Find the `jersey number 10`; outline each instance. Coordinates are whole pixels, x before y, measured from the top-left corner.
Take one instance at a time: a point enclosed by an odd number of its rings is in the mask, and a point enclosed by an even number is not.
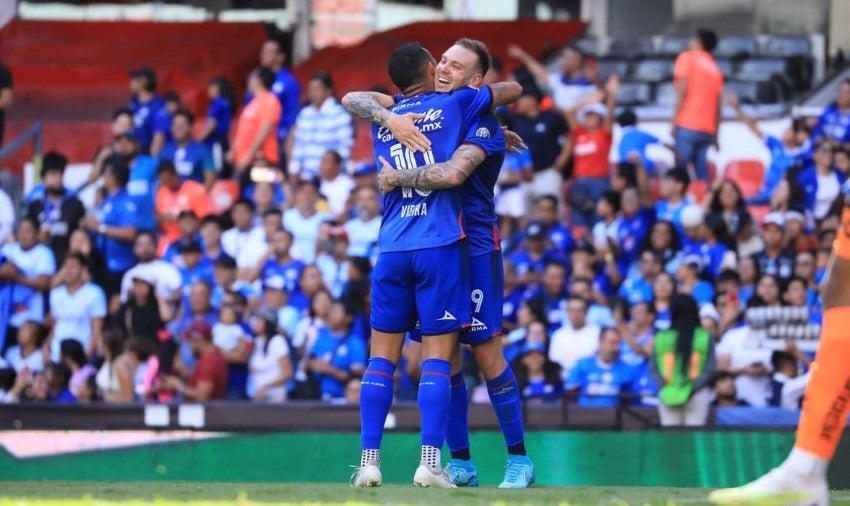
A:
[[[397,170],[407,170],[414,169],[420,166],[415,157],[415,153],[399,143],[390,146],[390,154]],[[415,191],[419,196],[426,197],[431,194],[432,190],[425,190],[406,188],[402,187],[402,194],[403,198],[409,198],[413,196],[411,192]],[[423,152],[424,166],[435,163],[432,150],[428,150]]]

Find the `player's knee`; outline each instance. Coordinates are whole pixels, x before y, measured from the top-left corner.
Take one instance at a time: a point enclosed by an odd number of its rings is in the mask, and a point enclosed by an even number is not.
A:
[[[502,347],[500,338],[494,337],[486,342],[473,346],[473,352],[477,363],[484,375],[486,379],[492,379],[497,377],[502,374],[507,366]]]

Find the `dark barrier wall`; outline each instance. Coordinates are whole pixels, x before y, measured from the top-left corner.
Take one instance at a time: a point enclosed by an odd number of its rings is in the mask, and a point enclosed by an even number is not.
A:
[[[224,434],[212,439],[198,439],[203,433],[195,433],[194,439],[124,448],[18,459],[0,449],[0,480],[181,480],[202,481],[347,482],[359,458],[359,436],[351,433],[312,433]],[[537,482],[542,485],[651,486],[715,487],[735,485],[754,478],[782,460],[793,442],[793,432],[694,431],[568,432],[541,431],[528,433],[528,452],[536,462]],[[384,480],[391,483],[409,483],[419,458],[419,435],[411,433],[394,433],[385,437],[383,459]],[[502,436],[497,431],[473,432],[472,449],[484,484],[495,485],[502,476],[505,457]],[[845,439],[838,451],[838,459],[832,467],[831,484],[834,488],[850,488],[850,477],[846,471],[850,462],[850,442]],[[60,447],[62,438],[84,439],[78,432],[44,432],[45,446]],[[151,442],[164,436],[150,432]],[[11,437],[11,432],[0,432],[2,438]],[[127,435],[138,440],[139,432]]]

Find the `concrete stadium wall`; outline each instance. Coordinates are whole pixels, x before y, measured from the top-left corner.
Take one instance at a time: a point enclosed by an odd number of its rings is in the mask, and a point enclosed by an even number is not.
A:
[[[194,481],[311,482],[346,482],[359,457],[359,436],[348,433],[273,433],[269,434],[168,432],[130,432],[116,435],[115,431],[67,431],[19,433],[0,432],[5,449],[0,450],[0,480]],[[745,431],[540,432],[528,432],[526,444],[537,469],[537,483],[541,485],[724,487],[753,479],[781,461],[793,443],[792,431]],[[393,433],[384,437],[383,468],[386,483],[409,483],[419,457],[419,436],[411,433]],[[494,485],[501,479],[506,454],[500,432],[473,432],[472,449],[484,485]],[[836,488],[850,488],[850,476],[844,471],[850,463],[850,440],[844,439],[832,468],[831,485]],[[122,439],[132,447],[108,449]],[[32,438],[37,444],[23,444],[22,438]],[[67,452],[73,447],[89,449]]]

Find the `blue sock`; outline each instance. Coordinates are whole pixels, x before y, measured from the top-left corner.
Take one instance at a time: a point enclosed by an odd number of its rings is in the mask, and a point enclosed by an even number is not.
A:
[[[395,365],[386,359],[376,357],[369,360],[368,366],[362,377],[360,400],[361,416],[361,441],[363,449],[380,449],[385,421],[393,400],[394,380]]]
[[[446,441],[453,459],[470,460],[469,448],[470,444],[469,440],[468,419],[468,404],[469,404],[465,381],[462,372],[451,376],[451,400],[449,418],[446,434]]]
[[[509,365],[502,374],[495,378],[486,382],[491,403],[498,419],[510,454],[525,455],[523,423],[520,394],[517,381],[512,370]]]
[[[421,366],[421,375],[417,399],[421,414],[421,444],[438,448],[442,447],[446,434],[452,397],[450,380],[451,366],[449,361],[437,359],[426,359]]]

